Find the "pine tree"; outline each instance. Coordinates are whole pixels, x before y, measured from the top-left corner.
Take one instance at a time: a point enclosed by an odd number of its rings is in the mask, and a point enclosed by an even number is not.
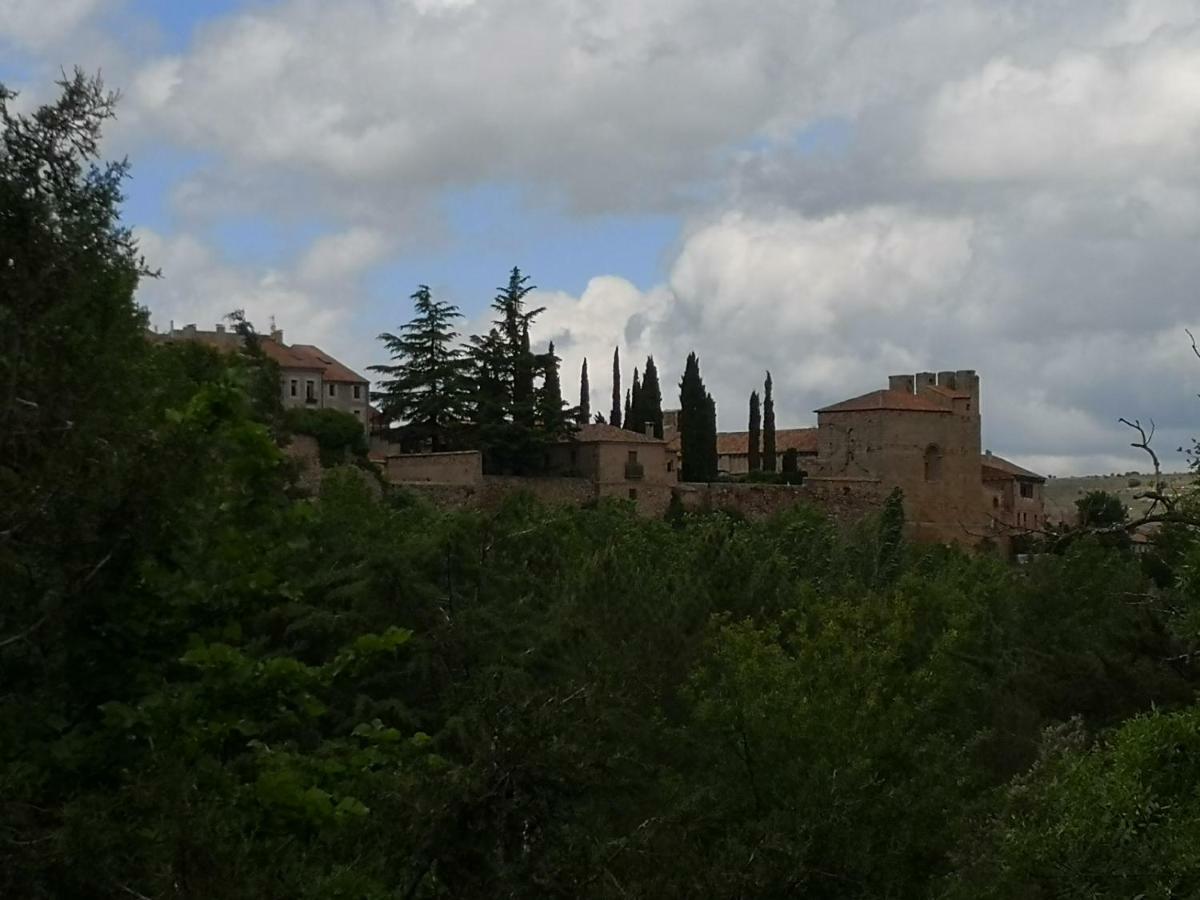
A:
[[[680,386],[680,422],[682,459],[681,464],[681,480],[686,481],[714,481],[717,475],[715,403],[704,387],[696,354],[692,352],[688,356]]]
[[[581,368],[580,385],[580,396],[577,419],[576,420],[578,424],[585,425],[589,423],[591,419],[590,402],[590,387],[589,383],[587,359],[584,358]]]
[[[761,415],[759,395],[756,391],[751,391],[749,406],[748,467],[750,472],[758,472],[761,467]]]
[[[630,398],[630,412],[626,416],[624,423],[624,429],[640,433],[645,429],[641,419],[641,387],[639,370],[635,367]]]
[[[382,413],[389,420],[403,423],[402,434],[406,442],[427,443],[436,452],[456,445],[461,438],[463,427],[468,415],[468,390],[465,380],[463,356],[454,343],[460,335],[452,328],[453,320],[462,317],[456,306],[432,299],[429,287],[421,284],[411,297],[415,311],[414,318],[402,326],[399,334],[385,333],[378,335],[393,358],[393,364],[371,366],[370,370],[386,376],[374,398],[382,402]]]
[[[473,387],[476,405],[475,422],[486,468],[490,471],[525,473],[537,466],[545,436],[537,427],[537,398],[534,382],[538,361],[529,348],[529,324],[544,308],[526,310],[524,298],[535,287],[528,284],[529,278],[513,267],[507,286],[500,288],[491,305],[497,316],[486,336],[472,336]]]
[[[773,384],[769,370],[765,378],[763,405],[763,434],[762,469],[767,472],[776,472],[776,435],[774,407],[772,390]]]
[[[658,373],[652,355],[647,358],[640,391],[641,407],[639,418],[642,423],[653,423],[655,438],[663,439],[663,416],[661,391]]]
[[[622,426],[621,382],[619,348],[614,348],[612,378],[612,405],[608,423],[618,427]]]

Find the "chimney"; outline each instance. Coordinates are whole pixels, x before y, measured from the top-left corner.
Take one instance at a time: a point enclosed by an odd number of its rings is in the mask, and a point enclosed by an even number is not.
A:
[[[653,421],[649,421],[644,423],[644,433],[646,437],[655,438],[655,429]]]
[[[992,457],[992,451],[988,448],[985,452],[985,457],[989,459]]]
[[[888,376],[889,390],[891,391],[909,394],[915,393],[915,380],[913,375],[909,374]]]
[[[216,333],[221,334],[225,334],[225,325],[221,323],[217,323],[215,326]]]
[[[283,344],[283,333],[282,329],[272,328],[270,335],[271,340],[282,346]]]
[[[937,383],[935,374],[931,372],[918,372],[915,379],[917,391],[919,392],[923,389],[936,386]]]

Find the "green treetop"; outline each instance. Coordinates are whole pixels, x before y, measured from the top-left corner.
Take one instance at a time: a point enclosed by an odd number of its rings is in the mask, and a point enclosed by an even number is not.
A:
[[[415,312],[413,319],[401,326],[399,334],[383,333],[378,336],[391,355],[393,363],[371,366],[370,370],[385,376],[374,397],[382,403],[381,411],[387,420],[403,423],[404,437],[422,445],[426,443],[436,452],[456,445],[468,416],[468,388],[464,372],[465,361],[456,344],[460,334],[453,329],[453,322],[462,315],[454,305],[434,300],[428,287],[421,284],[411,297]]]

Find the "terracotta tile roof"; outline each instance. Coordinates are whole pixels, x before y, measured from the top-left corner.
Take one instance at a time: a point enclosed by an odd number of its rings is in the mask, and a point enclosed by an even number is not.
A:
[[[1013,479],[1034,480],[1040,482],[1045,482],[1045,477],[1016,465],[1010,461],[993,454],[982,454],[981,458],[983,480],[1009,480]]]
[[[316,346],[294,344],[286,348],[294,355],[303,360],[307,360],[310,367],[317,367],[323,369],[323,377],[325,381],[336,382],[367,383],[367,379],[354,372]]]
[[[260,338],[260,345],[265,355],[279,364],[282,368],[293,369],[303,369],[315,371],[324,371],[324,365],[318,362],[295,353],[292,348],[280,344],[269,338]]]
[[[921,396],[905,392],[882,389],[818,409],[817,413],[830,412],[848,412],[894,410],[929,412],[949,414],[951,410]]]
[[[607,424],[590,424],[579,427],[572,438],[577,442],[651,443],[662,443],[660,439]]]
[[[800,453],[816,454],[818,450],[818,430],[814,427],[804,428],[776,429],[776,453],[782,453],[793,448]],[[717,455],[749,455],[749,432],[725,432],[717,434]]]

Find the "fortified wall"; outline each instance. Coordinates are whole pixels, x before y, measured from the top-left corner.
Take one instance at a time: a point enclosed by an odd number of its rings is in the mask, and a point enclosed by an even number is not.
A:
[[[483,475],[480,455],[474,451],[439,454],[408,454],[388,458],[384,470],[389,482],[419,494],[444,509],[491,509],[515,493],[530,494],[545,504],[580,506],[607,497],[630,501],[641,516],[660,517],[666,513],[674,495],[687,513],[723,510],[753,521],[765,519],[800,503],[812,503],[826,510],[835,521],[850,524],[879,509],[885,496],[877,479],[810,477],[802,486],[748,483],[639,483],[634,498],[621,486],[580,477],[556,476],[536,477]]]

